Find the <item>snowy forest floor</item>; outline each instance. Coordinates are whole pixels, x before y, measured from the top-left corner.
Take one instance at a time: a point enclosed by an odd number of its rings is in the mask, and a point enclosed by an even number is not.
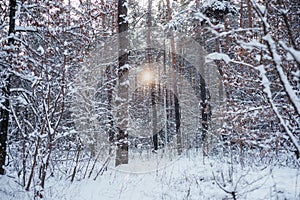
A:
[[[185,152],[180,158],[175,159],[163,168],[154,169],[149,162],[145,162],[145,157],[135,155],[135,162],[131,162],[127,165],[122,165],[116,168],[109,168],[100,176],[95,180],[91,179],[75,180],[72,184],[69,177],[67,178],[49,177],[46,183],[46,187],[44,193],[44,199],[50,200],[110,200],[119,199],[126,200],[149,199],[153,200],[196,199],[259,199],[300,199],[300,178],[299,169],[291,167],[269,166],[245,166],[243,167],[239,164],[231,164],[229,159],[213,157],[203,157],[200,152]],[[25,192],[19,183],[20,181],[12,176],[0,176],[0,200],[25,200],[34,199],[33,192]],[[100,162],[98,168],[102,168]],[[143,168],[145,171],[138,171]],[[139,167],[137,163],[142,163]],[[138,159],[143,159],[138,162]]]

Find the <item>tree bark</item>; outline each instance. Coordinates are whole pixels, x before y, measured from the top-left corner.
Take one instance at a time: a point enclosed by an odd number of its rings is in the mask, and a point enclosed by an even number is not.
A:
[[[247,4],[248,14],[248,27],[251,28],[252,28],[252,15],[251,4],[251,0],[247,0]]]
[[[240,0],[240,28],[243,28],[243,0]]]
[[[10,75],[6,73],[2,78],[4,79],[6,84],[1,88],[4,98],[3,108],[2,106],[0,109],[0,113],[1,117],[0,122],[0,175],[3,175],[5,172],[4,168],[7,152],[6,147],[8,131],[9,119],[9,107],[10,103],[9,99],[10,95]],[[16,6],[16,0],[10,0],[9,3],[10,12],[9,15],[9,30],[8,35],[10,36],[15,33],[15,26]],[[13,45],[14,41],[14,37],[8,39],[8,45]]]
[[[172,72],[172,76],[173,94],[174,103],[175,117],[175,125],[177,140],[177,149],[179,156],[182,152],[182,142],[180,128],[180,121],[179,104],[177,96],[177,84],[176,86],[177,80],[176,80],[177,78],[175,73],[176,65],[176,61],[175,46],[175,42],[173,36],[170,39],[171,51],[172,69],[171,67]],[[172,18],[171,13],[170,0],[167,0],[167,7],[168,21],[171,21]]]
[[[154,151],[157,151],[158,149],[158,137],[157,132],[158,134],[157,125],[157,109],[156,104],[157,106],[157,100],[156,96],[158,95],[154,84],[152,84],[151,87],[151,97],[152,113],[152,120],[153,124],[152,125],[153,143],[154,147]]]
[[[127,0],[118,0],[118,31],[121,36],[119,39],[119,50],[118,65],[119,63],[118,72],[118,77],[119,81],[118,90],[118,98],[120,102],[117,102],[118,104],[117,123],[118,128],[117,143],[116,159],[115,166],[123,164],[128,164],[128,143],[127,139],[128,135],[127,131],[128,121],[128,87],[127,83],[128,79],[128,72],[129,68],[125,67],[128,62],[129,51],[128,53],[129,42],[124,32],[128,31],[127,10]]]

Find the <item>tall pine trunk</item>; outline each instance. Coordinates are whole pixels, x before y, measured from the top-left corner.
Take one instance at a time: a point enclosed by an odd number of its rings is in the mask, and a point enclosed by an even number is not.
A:
[[[0,109],[0,116],[1,114],[0,123],[0,175],[3,175],[5,172],[4,168],[7,152],[6,147],[8,131],[9,119],[9,107],[10,103],[9,99],[10,95],[10,76],[7,71],[7,73],[4,73],[3,77],[2,78],[4,81],[5,85],[1,88],[4,99],[4,101]],[[9,3],[10,12],[9,15],[9,30],[8,35],[10,36],[14,34],[15,32],[15,25],[16,5],[16,0],[10,0]],[[14,41],[14,38],[9,38],[8,43],[8,45],[13,45]]]
[[[176,86],[177,80],[175,79],[177,79],[175,71],[176,67],[176,61],[175,46],[175,42],[173,37],[172,36],[170,40],[171,50],[171,54],[172,68],[171,66],[172,74],[172,78],[173,96],[174,103],[175,117],[175,125],[177,140],[177,151],[179,155],[182,153],[182,139],[180,129],[180,114],[179,109],[180,111],[177,95],[177,84]],[[171,13],[170,0],[167,0],[167,7],[168,21],[171,21],[172,18]]]
[[[129,54],[128,50],[129,43],[128,38],[124,35],[127,30],[128,32],[127,10],[127,0],[118,0],[118,31],[119,35],[123,35],[119,39],[119,50],[118,65],[119,63],[118,72],[118,78],[119,82],[118,89],[118,98],[120,102],[118,102],[117,124],[118,128],[117,143],[116,159],[115,166],[128,163],[128,141],[127,139],[128,135],[127,131],[128,121],[128,83],[127,85],[128,78],[128,74],[129,68],[125,67],[128,62],[128,58]]]

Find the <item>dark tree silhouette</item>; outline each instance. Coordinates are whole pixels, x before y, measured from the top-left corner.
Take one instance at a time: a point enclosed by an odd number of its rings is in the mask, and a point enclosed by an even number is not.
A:
[[[2,175],[5,173],[4,168],[7,153],[6,150],[7,135],[8,131],[9,117],[9,107],[10,101],[9,103],[10,89],[10,75],[6,73],[4,73],[4,77],[3,77],[5,84],[1,89],[4,97],[4,99],[3,108],[1,105],[0,112],[0,117],[1,115],[0,122],[0,174]],[[10,11],[9,16],[9,30],[8,34],[9,36],[14,34],[15,32],[15,25],[16,5],[16,0],[10,0],[9,3],[9,7]],[[8,41],[8,45],[13,45],[14,41],[14,37],[10,37]],[[9,66],[5,66],[3,67],[7,67]]]

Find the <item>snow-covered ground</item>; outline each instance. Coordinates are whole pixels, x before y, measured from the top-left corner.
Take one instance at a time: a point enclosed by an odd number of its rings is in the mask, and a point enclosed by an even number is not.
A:
[[[236,164],[233,165],[227,162],[214,158],[203,158],[200,153],[193,153],[185,154],[177,159],[169,160],[162,159],[159,154],[155,155],[151,155],[151,159],[145,159],[145,156],[135,155],[135,162],[131,162],[127,165],[123,165],[116,168],[110,168],[94,180],[95,175],[90,179],[76,180],[71,184],[70,179],[51,177],[46,181],[45,199],[58,200],[116,200],[114,199],[131,200],[140,199],[145,200],[149,199],[154,200],[163,199],[168,200],[181,199],[233,199],[233,192],[236,196],[236,199],[300,199],[300,175],[299,169],[273,166],[259,167],[242,167]],[[25,192],[16,179],[9,176],[0,176],[0,200],[21,200],[33,199],[33,192]],[[161,164],[157,164],[159,159]],[[98,165],[98,169],[102,166]],[[153,162],[149,161],[157,160]]]

